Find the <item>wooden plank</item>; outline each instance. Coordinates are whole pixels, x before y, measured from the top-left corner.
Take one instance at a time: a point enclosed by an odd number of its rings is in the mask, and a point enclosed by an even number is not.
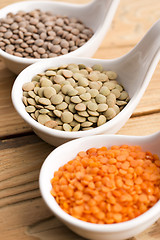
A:
[[[112,25],[101,46],[97,52],[94,57],[99,58],[113,58],[118,57],[128,52],[133,46],[142,36],[146,31],[157,19],[159,15],[157,9],[160,4],[160,1],[154,0],[151,9],[150,6],[150,1],[141,1],[141,5],[138,0],[137,0],[129,4],[129,0],[122,0],[119,6]],[[6,69],[4,65],[1,60],[0,65],[0,116],[1,114],[0,123],[0,138],[11,135],[26,133],[31,131],[31,129],[18,115],[15,111],[12,105],[10,96],[12,85],[16,76],[10,72]],[[160,71],[160,65],[158,65],[149,86],[146,91],[141,101],[133,114],[139,114],[142,112],[158,112],[160,108],[160,93],[159,95],[160,83],[159,79]],[[0,3],[0,7],[2,7],[10,2],[11,3],[16,1],[11,0],[3,2]],[[148,18],[144,13],[149,10]],[[77,3],[84,2],[88,2],[86,1],[77,1]],[[136,12],[136,14],[131,14],[132,12]],[[67,2],[75,2],[71,0]],[[139,24],[143,24],[143,26],[139,26]],[[140,15],[142,14],[144,18]]]
[[[119,46],[119,47],[134,46],[139,42],[144,35],[149,29],[159,18],[160,1],[156,0],[152,0],[152,2],[149,0],[140,0],[142,1],[136,0],[133,1],[129,0],[121,0],[118,7],[111,26],[101,46],[108,46],[112,47]]]
[[[4,140],[0,142],[0,154],[1,164],[0,169],[1,173],[0,178],[0,224],[1,238],[8,240],[14,239],[14,235],[17,240],[27,239],[25,240],[35,239],[36,235],[47,236],[53,237],[54,233],[55,239],[63,240],[67,234],[70,239],[80,239],[80,237],[71,232],[67,227],[64,227],[62,223],[55,218],[45,205],[40,196],[38,185],[39,170],[45,158],[53,148],[53,147],[43,142],[36,135],[32,135],[14,139]]]
[[[109,31],[97,52],[94,57],[99,58],[115,58],[120,56],[128,52],[141,38],[147,30],[159,17],[158,8],[160,4],[160,1],[153,0],[151,7],[150,4],[150,0],[142,1],[136,0],[131,2],[128,0],[122,0],[118,8],[111,27]],[[0,116],[1,114],[0,123],[0,138],[4,138],[7,136],[26,133],[31,131],[31,129],[19,116],[14,109],[12,105],[10,96],[12,85],[15,79],[15,75],[7,70],[4,65],[2,61],[0,61]],[[160,71],[160,65],[158,65],[150,83],[141,101],[135,111],[134,116],[143,112],[145,113],[158,112],[160,109],[160,93],[159,95],[160,83],[159,79]],[[0,2],[0,8],[10,3],[17,2],[14,0],[8,0],[6,1]],[[82,1],[80,0],[76,3],[84,3],[90,1]],[[75,1],[71,0],[67,1],[72,3]]]
[[[0,157],[1,161],[0,170],[1,174],[0,175],[0,225],[1,237],[5,240],[12,240],[16,235],[16,240],[35,240],[33,239],[49,240],[53,239],[60,240],[73,240],[71,239],[78,240],[83,239],[73,233],[54,217],[45,205],[41,198],[38,186],[38,178],[41,165],[46,157],[54,148],[42,141],[37,136],[33,135],[18,137],[11,139],[0,141]],[[120,130],[118,134],[144,135],[152,133],[160,128],[159,117],[160,119],[160,113],[154,114],[129,119],[125,126]],[[160,228],[160,219],[157,223],[143,233],[131,240],[158,240],[160,236],[159,226]]]
[[[129,119],[125,125],[121,128],[117,134],[132,135],[140,136],[141,135],[147,135],[152,134],[158,131],[160,131],[160,120],[159,122],[160,117],[160,113],[154,113],[156,114],[151,114],[143,116],[135,117]]]
[[[18,134],[23,132],[27,132],[31,130],[29,126],[21,119],[15,110],[12,104],[11,99],[11,91],[13,83],[16,77],[13,73],[6,69],[4,64],[1,60],[0,63],[0,117],[0,137],[8,136],[9,135]]]
[[[160,112],[160,83],[159,79],[160,73],[160,62],[157,66],[157,67],[144,94],[137,107],[134,112],[132,116],[136,116],[144,114],[148,114],[156,112]]]
[[[40,195],[38,184],[38,179],[40,168],[45,158],[53,148],[41,140],[31,132],[31,128],[18,116],[12,105],[10,96],[12,85],[16,76],[5,68],[4,63],[0,60],[0,138],[4,140],[0,141],[0,209],[0,238],[7,240],[32,240],[36,239],[45,240],[82,240],[82,238],[72,232],[53,216],[44,203]],[[118,57],[126,53],[134,47],[136,43],[140,40],[155,21],[159,19],[160,0],[131,0],[121,0],[112,24],[100,47],[94,56],[96,58],[110,59]],[[118,133],[128,135],[146,135],[154,133],[160,129],[160,83],[159,79],[160,73],[160,65],[159,63],[144,95],[132,116]],[[157,222],[144,232],[130,240],[160,240],[160,218]],[[7,0],[5,1],[0,1],[0,8],[17,1],[18,0]],[[85,3],[91,0],[77,0],[76,3]],[[74,3],[74,0],[58,0]]]

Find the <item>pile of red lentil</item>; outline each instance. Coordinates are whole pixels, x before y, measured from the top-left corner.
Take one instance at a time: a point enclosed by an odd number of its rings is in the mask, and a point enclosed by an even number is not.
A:
[[[127,221],[135,218],[145,212],[155,204],[160,198],[160,159],[156,154],[152,154],[148,151],[144,152],[140,146],[133,146],[124,145],[120,146],[112,146],[109,150],[105,147],[98,148],[92,148],[84,152],[79,152],[75,158],[60,168],[54,173],[54,177],[51,181],[52,187],[51,193],[55,198],[57,202],[64,211],[74,217],[87,222],[101,224],[112,224]]]

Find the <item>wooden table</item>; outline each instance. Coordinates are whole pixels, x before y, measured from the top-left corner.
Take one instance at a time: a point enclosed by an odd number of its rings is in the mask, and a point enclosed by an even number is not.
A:
[[[42,164],[47,155],[53,150],[53,147],[45,143],[34,134],[29,126],[21,119],[12,106],[10,95],[12,86],[16,76],[7,69],[2,61],[0,61],[0,136],[1,140],[0,145],[0,239],[7,240],[31,240],[35,239],[48,240],[62,240],[83,239],[73,233],[53,216],[44,203],[40,195],[38,184],[39,171]],[[113,58],[118,57],[126,53],[133,48],[151,26],[160,16],[160,0],[121,0],[112,24],[110,29],[100,47],[94,56],[96,58]],[[122,129],[117,134],[145,135],[153,133],[160,129],[160,65],[158,65],[146,91],[138,106],[131,117]],[[160,239],[160,220],[142,234],[131,239],[133,240],[156,240]],[[0,8],[11,3],[16,2],[16,0],[0,0]],[[68,2],[84,3],[90,0],[68,0]]]

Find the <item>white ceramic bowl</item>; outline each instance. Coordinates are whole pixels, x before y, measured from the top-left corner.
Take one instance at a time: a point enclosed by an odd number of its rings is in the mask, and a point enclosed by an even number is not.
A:
[[[65,224],[72,230],[78,234],[86,238],[96,240],[121,240],[129,238],[134,236],[138,234],[143,231],[155,222],[160,216],[160,200],[150,209],[146,212],[138,217],[132,220],[121,223],[113,224],[94,224],[85,222],[77,219],[69,215],[62,210],[57,203],[51,194],[50,191],[52,188],[50,181],[53,178],[54,172],[58,170],[60,166],[62,166],[66,163],[71,160],[76,156],[79,151],[85,151],[90,148],[94,147],[98,148],[104,146],[109,147],[113,145],[120,145],[124,144],[133,145],[140,145],[144,151],[147,150],[157,154],[160,156],[160,150],[159,146],[160,138],[160,132],[152,135],[143,137],[128,136],[114,135],[102,135],[87,137],[71,141],[62,145],[51,152],[44,162],[41,169],[39,181],[41,193],[44,200],[47,205],[54,214],[56,216]]]
[[[78,58],[75,57],[69,58],[60,57],[56,59],[50,59],[42,61],[42,60],[28,67],[21,72],[16,79],[13,86],[12,91],[12,98],[13,104],[15,108],[19,114],[33,129],[36,134],[45,141],[54,146],[58,146],[63,143],[76,138],[88,136],[97,134],[106,133],[116,133],[124,124],[127,121],[133,110],[137,101],[130,101],[125,108],[128,112],[122,110],[118,115],[111,120],[104,124],[99,127],[90,130],[73,132],[69,132],[52,129],[45,126],[41,124],[36,121],[26,112],[25,107],[22,101],[22,85],[27,82],[31,81],[32,77],[39,73],[44,72],[48,68],[52,66],[60,66],[67,63],[85,64],[87,66],[92,66],[97,62],[103,65],[105,69],[109,69],[105,67],[105,60]],[[122,85],[129,91],[133,91],[132,85],[127,84],[125,80],[124,82],[122,78]]]
[[[0,10],[0,18],[5,17],[9,12],[16,13],[20,10],[31,11],[38,8],[43,11],[47,11],[51,12],[56,15],[60,14],[61,15],[65,15],[69,17],[75,17],[81,20],[85,25],[89,27],[94,31],[94,35],[92,36],[90,40],[81,47],[74,51],[65,55],[69,56],[86,57],[91,57],[96,51],[104,37],[111,23],[119,2],[119,0],[95,0],[90,3],[81,5],[65,3],[61,2],[47,1],[24,1],[15,3],[1,9]],[[7,53],[0,48],[0,56],[4,61],[7,67],[13,72],[17,74],[21,72],[24,68],[35,62],[39,61],[39,59],[29,59],[15,56]]]

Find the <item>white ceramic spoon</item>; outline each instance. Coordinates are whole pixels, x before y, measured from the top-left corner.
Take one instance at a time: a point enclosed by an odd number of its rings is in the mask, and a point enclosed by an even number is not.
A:
[[[116,133],[125,123],[129,118],[133,112],[145,91],[148,85],[152,75],[155,69],[160,58],[160,53],[159,49],[160,45],[160,20],[158,20],[147,33],[144,37],[136,46],[136,47],[127,54],[119,58],[111,60],[106,60],[85,58],[65,57],[60,57],[53,59],[43,60],[30,66],[20,73],[15,82],[13,88],[12,93],[12,97],[13,103],[16,109],[25,121],[31,125],[33,129],[42,139],[51,144],[57,146],[69,140],[81,137],[104,133],[111,134]],[[105,70],[115,70],[118,74],[118,81],[122,84],[129,94],[130,98],[129,102],[123,110],[115,117],[111,120],[104,124],[99,127],[87,131],[69,132],[59,131],[52,129],[46,127],[33,120],[25,110],[24,106],[22,102],[22,85],[26,82],[30,81],[35,74],[40,73],[53,66],[59,66],[70,63],[75,63],[79,64],[83,63],[87,66],[92,66],[95,64],[101,64]]]
[[[51,210],[55,216],[56,216],[72,230],[78,234],[88,239],[97,240],[121,240],[128,239],[138,234],[146,229],[159,219],[160,215],[160,200],[150,209],[148,211],[136,218],[122,223],[112,224],[93,224],[81,221],[72,217],[67,214],[60,208],[55,200],[50,193],[51,187],[50,181],[57,170],[66,163],[71,160],[74,159],[78,152],[85,151],[90,148],[94,147],[99,148],[103,146],[109,148],[114,145],[118,145],[119,146],[125,144],[133,146],[134,145],[138,145],[142,147],[143,151],[149,151],[153,154],[157,154],[160,158],[160,132],[155,133],[155,134],[147,136],[134,136],[112,135],[102,135],[87,137],[71,141],[67,143],[60,146],[51,152],[44,162],[41,169],[39,181],[41,193],[44,200],[47,205]]]
[[[79,19],[87,26],[94,30],[94,34],[90,40],[85,44],[81,47],[70,53],[66,55],[71,56],[91,57],[95,52],[99,46],[105,35],[111,23],[118,5],[119,0],[94,0],[87,4],[71,4],[62,2],[46,1],[30,1],[18,2],[10,5],[0,10],[0,18],[5,17],[9,12],[16,13],[20,10],[31,11],[38,8],[43,11],[48,11],[56,15],[60,15],[64,16],[65,15],[69,17],[75,17]],[[30,59],[18,57],[7,53],[0,49],[0,55],[3,60],[8,68],[12,71],[17,74],[29,65],[40,60],[38,59]]]

